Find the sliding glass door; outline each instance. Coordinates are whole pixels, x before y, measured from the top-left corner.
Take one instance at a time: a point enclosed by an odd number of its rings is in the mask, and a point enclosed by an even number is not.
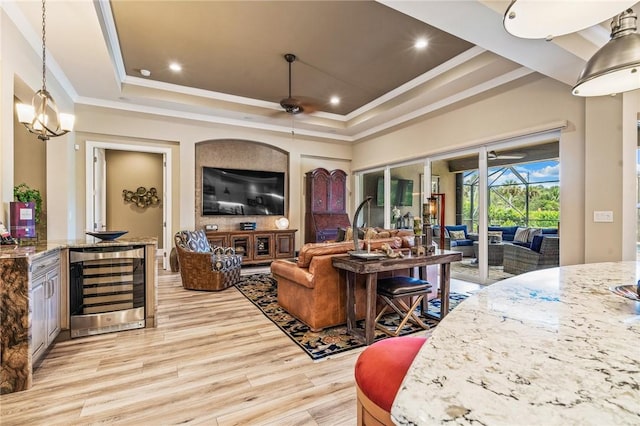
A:
[[[559,171],[559,142],[546,140],[541,143],[504,144],[477,148],[450,154],[445,154],[398,165],[393,165],[359,174],[362,178],[360,197],[372,196],[371,208],[361,223],[371,226],[414,229],[414,219],[423,219],[423,203],[430,194],[438,210],[429,217],[433,228],[433,241],[441,248],[462,253],[462,260],[452,264],[452,278],[480,284],[487,284],[532,270],[555,266],[559,263],[560,190]],[[431,173],[425,180],[424,173]]]

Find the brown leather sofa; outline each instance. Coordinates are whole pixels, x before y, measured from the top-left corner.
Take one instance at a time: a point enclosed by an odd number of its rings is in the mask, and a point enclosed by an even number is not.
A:
[[[337,256],[348,256],[347,252],[354,249],[353,240],[343,242],[315,243],[305,244],[301,249],[297,261],[283,260],[277,260],[271,263],[271,273],[277,281],[278,302],[281,307],[315,331],[328,327],[346,323],[346,282],[343,275],[332,266],[332,257]],[[366,290],[363,278],[356,283],[356,317],[364,318],[366,306]],[[407,238],[396,237],[380,239],[370,241],[372,250],[379,248],[384,243],[388,243],[393,249],[400,249],[403,245],[408,246]],[[398,271],[396,275],[406,275],[409,271]]]

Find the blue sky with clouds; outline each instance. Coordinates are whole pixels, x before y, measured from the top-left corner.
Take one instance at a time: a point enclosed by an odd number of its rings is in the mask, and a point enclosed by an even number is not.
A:
[[[536,184],[542,184],[545,186],[558,186],[560,165],[558,161],[541,161],[538,162],[514,165],[513,167],[517,172],[531,183]],[[507,181],[520,181],[509,169],[502,174],[498,176],[492,174],[498,171],[501,167],[493,167],[489,169],[490,181],[494,185],[500,185]],[[465,177],[469,174],[465,172]]]

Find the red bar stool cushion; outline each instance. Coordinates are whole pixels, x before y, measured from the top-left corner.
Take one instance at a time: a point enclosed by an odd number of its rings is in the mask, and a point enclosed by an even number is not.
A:
[[[398,390],[410,366],[418,352],[428,338],[424,337],[414,337],[405,336],[389,338],[374,343],[362,352],[357,359],[355,367],[355,380],[358,387],[371,401],[384,410],[389,412]]]

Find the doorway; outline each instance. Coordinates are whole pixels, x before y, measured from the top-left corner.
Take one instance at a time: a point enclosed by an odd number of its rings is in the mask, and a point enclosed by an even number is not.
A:
[[[136,228],[142,217],[143,222],[153,216],[158,224],[156,231],[145,230],[145,234],[158,234],[136,236],[158,236],[158,254],[162,260],[162,269],[168,269],[168,256],[172,243],[172,236],[168,226],[171,222],[171,150],[167,148],[88,141],[86,147],[86,172],[87,180],[85,204],[86,208],[86,228],[93,230],[114,230],[113,225],[126,229]],[[153,184],[146,187],[140,179],[139,169],[126,166],[126,159],[140,162],[143,158],[151,158],[152,163],[155,156],[159,159],[156,166],[147,166],[155,169],[159,176],[154,182],[161,183],[160,185]],[[152,191],[159,202],[147,205],[132,203],[130,197],[124,197],[125,192],[135,193],[144,188],[147,192]],[[116,158],[120,164],[116,187],[107,191],[107,173],[109,158],[115,163]],[[131,170],[130,180],[126,175],[128,169]],[[115,213],[115,206],[119,207],[120,213]]]

